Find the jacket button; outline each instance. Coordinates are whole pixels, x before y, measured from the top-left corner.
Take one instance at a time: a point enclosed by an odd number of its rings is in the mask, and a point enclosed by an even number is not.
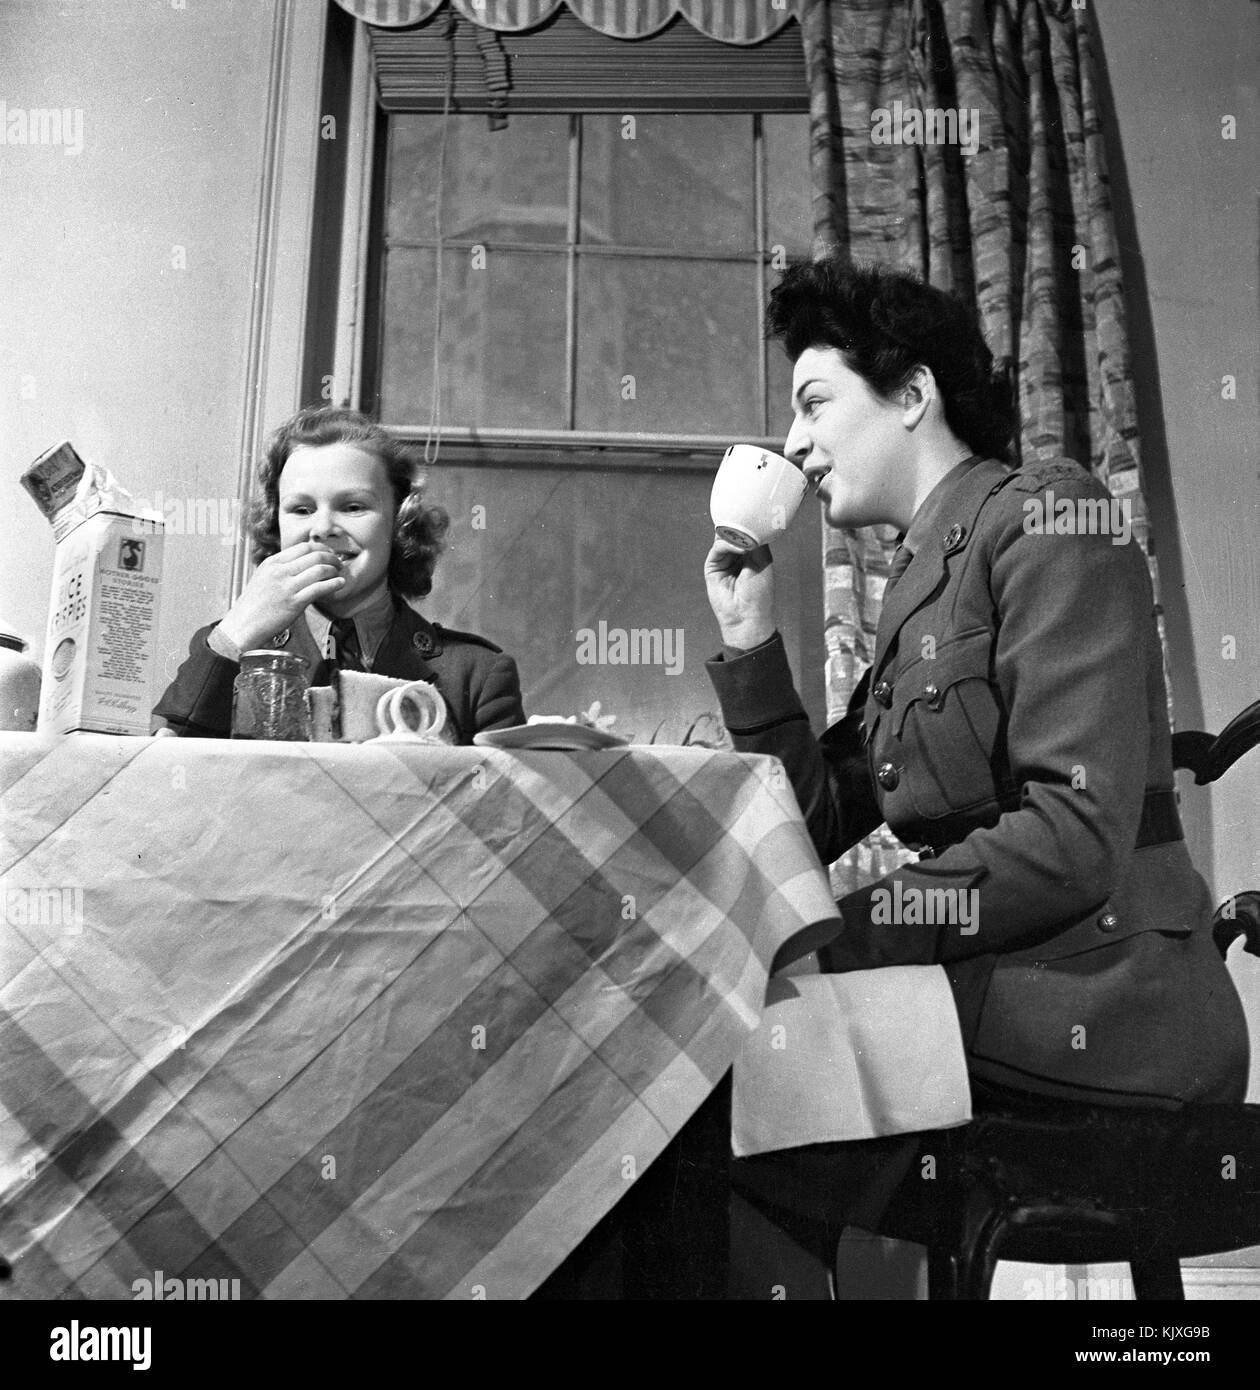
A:
[[[888,791],[895,790],[899,783],[899,774],[897,768],[890,762],[885,762],[877,769],[876,778],[881,787]]]
[[[873,687],[872,696],[878,704],[885,708],[889,707],[891,703],[892,687],[886,680],[881,680]]]
[[[413,647],[423,656],[428,656],[434,654],[435,644],[432,638],[428,633],[421,631],[414,634],[412,640]]]
[[[944,550],[948,551],[953,549],[959,545],[965,536],[965,528],[960,524],[955,523],[945,535],[942,542]]]
[[[924,695],[932,708],[939,708],[940,702],[940,692],[937,686],[933,682],[924,686]]]
[[[1117,915],[1111,912],[1107,912],[1100,916],[1098,920],[1098,926],[1103,932],[1110,933],[1115,932],[1119,926],[1119,919]]]
[[[275,648],[279,649],[285,647],[289,641],[291,636],[291,630],[286,628],[272,639],[271,645]]]

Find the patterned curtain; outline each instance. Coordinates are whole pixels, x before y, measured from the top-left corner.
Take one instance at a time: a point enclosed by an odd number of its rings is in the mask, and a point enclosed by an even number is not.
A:
[[[1017,383],[1022,427],[1016,450],[1024,461],[1067,455],[1088,466],[1117,495],[1130,499],[1134,530],[1156,578],[1140,476],[1133,387],[1087,10],[1067,0],[803,0],[800,12],[810,90],[815,256],[837,249],[850,257],[908,268],[975,303],[991,350]],[[886,527],[858,532],[827,530],[824,555],[828,717],[837,719],[870,659],[893,540]],[[836,892],[848,892],[891,870],[908,856],[885,828],[846,855],[832,870]],[[928,136],[952,136],[947,122],[929,131],[923,113],[954,113],[953,139],[929,144]]]

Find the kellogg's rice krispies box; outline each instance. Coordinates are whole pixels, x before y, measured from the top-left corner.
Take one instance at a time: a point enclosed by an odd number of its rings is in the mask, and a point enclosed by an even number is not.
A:
[[[45,451],[20,480],[51,523],[56,543],[52,599],[46,635],[38,733],[62,733],[81,730],[103,733],[149,735],[162,562],[163,517],[140,507],[107,470],[85,463],[67,441]]]

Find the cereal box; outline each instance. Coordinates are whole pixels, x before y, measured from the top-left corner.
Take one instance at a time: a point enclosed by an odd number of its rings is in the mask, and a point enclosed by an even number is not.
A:
[[[78,730],[104,733],[146,735],[150,732],[162,560],[163,522],[161,514],[139,507],[108,470],[84,462],[67,441],[45,451],[20,480],[52,525],[56,545],[51,606],[46,634],[38,733],[64,733]]]

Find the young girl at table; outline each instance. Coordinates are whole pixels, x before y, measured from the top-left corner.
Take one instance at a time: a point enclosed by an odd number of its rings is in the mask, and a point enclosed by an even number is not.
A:
[[[257,569],[225,617],[195,632],[186,660],[154,710],[155,723],[184,736],[229,737],[233,689],[243,651],[270,646],[303,656],[310,685],[328,685],[336,667],[433,683],[445,699],[461,743],[470,743],[477,732],[524,723],[516,662],[488,639],[428,622],[408,601],[427,597],[449,520],[443,509],[426,504],[405,449],[379,426],[350,409],[322,408],[301,411],[274,431],[260,464],[248,528]]]

